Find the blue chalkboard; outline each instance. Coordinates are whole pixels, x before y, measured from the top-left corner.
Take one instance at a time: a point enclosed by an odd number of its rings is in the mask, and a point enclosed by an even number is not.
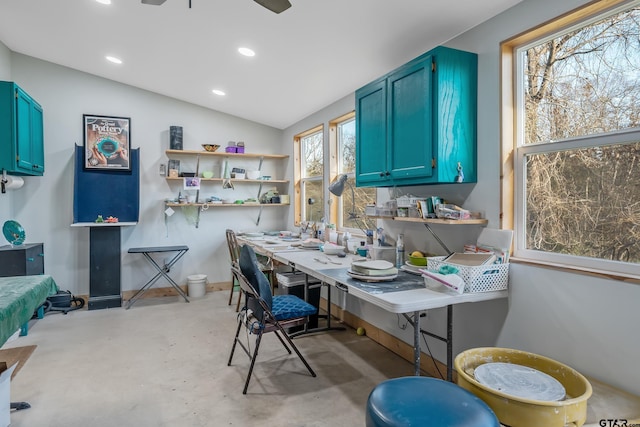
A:
[[[117,217],[120,222],[137,222],[139,218],[139,148],[130,150],[131,171],[85,170],[83,166],[84,162],[84,147],[76,145],[75,151],[73,223],[84,222],[94,222],[99,214],[105,219],[109,216]]]

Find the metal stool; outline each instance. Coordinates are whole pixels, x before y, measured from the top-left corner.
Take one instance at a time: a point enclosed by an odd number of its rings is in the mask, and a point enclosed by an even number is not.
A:
[[[479,398],[456,384],[434,378],[418,376],[396,378],[385,381],[377,385],[369,395],[366,411],[366,427],[373,427],[409,426],[429,427],[500,427],[499,421],[491,409]]]

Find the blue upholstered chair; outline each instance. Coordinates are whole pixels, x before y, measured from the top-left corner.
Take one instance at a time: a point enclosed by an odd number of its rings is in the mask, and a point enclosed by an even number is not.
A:
[[[250,365],[243,391],[246,394],[258,353],[263,333],[274,332],[289,354],[292,348],[313,377],[317,376],[286,332],[285,328],[301,325],[308,321],[308,316],[316,314],[317,308],[294,295],[281,295],[273,296],[271,287],[264,273],[260,270],[255,253],[249,245],[243,245],[240,251],[239,268],[232,265],[231,269],[235,280],[239,283],[245,296],[245,304],[238,316],[238,325],[228,363],[230,367],[236,346],[239,345],[250,358]],[[239,339],[240,331],[243,327],[256,336],[253,354],[249,351],[248,347]]]
[[[500,427],[499,421],[488,405],[475,395],[455,384],[435,378],[418,376],[391,379],[378,384],[369,395],[366,411],[366,427],[496,427]]]

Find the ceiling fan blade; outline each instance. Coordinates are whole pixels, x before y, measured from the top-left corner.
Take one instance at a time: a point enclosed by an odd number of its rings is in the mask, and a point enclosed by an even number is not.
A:
[[[167,0],[141,0],[141,2],[144,4],[157,5],[161,5]]]
[[[291,3],[287,0],[254,0],[255,2],[272,11],[278,14],[286,10],[291,7]]]

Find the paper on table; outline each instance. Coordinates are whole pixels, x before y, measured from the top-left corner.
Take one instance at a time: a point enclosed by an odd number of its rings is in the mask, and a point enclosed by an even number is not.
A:
[[[477,266],[489,264],[493,263],[496,259],[496,256],[492,253],[453,253],[441,261],[449,264],[453,264],[465,266]]]

